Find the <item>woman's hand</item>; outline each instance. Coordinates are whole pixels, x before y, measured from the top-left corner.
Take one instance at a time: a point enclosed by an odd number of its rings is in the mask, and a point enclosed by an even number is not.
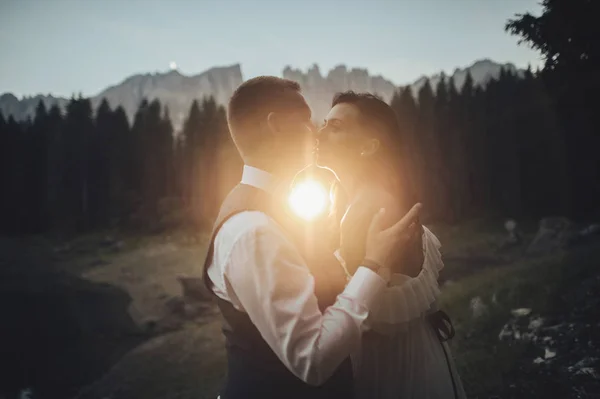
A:
[[[395,205],[397,201],[386,193],[375,190],[370,190],[362,193],[353,201],[342,219],[340,229],[340,252],[345,261],[349,273],[353,274],[361,262],[367,255],[366,251],[367,233],[374,214],[382,207],[386,208],[385,216],[381,215],[379,222],[382,230],[392,226],[394,221],[398,221],[403,215]],[[392,250],[387,262],[393,273],[399,273],[414,277],[418,275],[422,268],[424,256],[422,248],[422,228],[416,216],[413,226],[407,230],[408,235],[402,238]]]
[[[418,221],[422,206],[421,204],[415,204],[403,218],[390,227],[384,229],[384,218],[385,212],[383,208],[374,216],[368,231],[366,242],[365,258],[375,262],[384,267],[391,267],[394,259],[398,256],[402,258],[415,235],[420,233],[421,227]]]

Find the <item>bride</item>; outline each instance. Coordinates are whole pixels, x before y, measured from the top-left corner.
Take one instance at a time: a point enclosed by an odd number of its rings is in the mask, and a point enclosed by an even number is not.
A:
[[[380,306],[372,311],[367,322],[369,330],[363,335],[361,351],[353,356],[355,371],[355,390],[357,399],[395,398],[444,399],[466,397],[446,341],[453,335],[452,325],[445,313],[437,309],[437,299],[440,293],[437,278],[443,266],[439,250],[440,243],[430,230],[424,227],[410,238],[410,250],[397,254],[393,263],[397,266]],[[415,201],[410,197],[409,182],[401,180],[399,153],[393,137],[402,138],[394,112],[385,102],[370,94],[347,92],[336,95],[323,128],[319,131],[318,164],[335,172],[343,189],[339,185],[332,190],[339,205],[342,196],[346,195],[349,206],[338,206],[341,217],[341,243],[337,256],[347,276],[351,277],[364,256],[364,237],[359,233],[364,232],[378,209],[385,208],[390,221],[399,219]]]

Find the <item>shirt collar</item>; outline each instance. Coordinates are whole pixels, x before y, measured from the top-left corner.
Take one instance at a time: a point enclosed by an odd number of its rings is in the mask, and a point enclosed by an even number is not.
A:
[[[244,164],[241,182],[242,184],[246,184],[263,190],[271,194],[274,194],[280,182],[270,173],[258,168]]]

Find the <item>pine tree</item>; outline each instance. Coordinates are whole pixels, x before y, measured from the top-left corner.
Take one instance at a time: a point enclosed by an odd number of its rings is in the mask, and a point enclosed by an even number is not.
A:
[[[66,166],[64,194],[64,205],[63,214],[68,230],[85,231],[90,227],[89,190],[89,160],[91,140],[95,127],[92,116],[92,109],[90,99],[78,98],[72,98],[67,107],[67,114],[65,120],[65,156]]]
[[[222,198],[231,188],[227,176],[229,175],[231,164],[226,160],[221,157],[224,147],[227,142],[228,135],[224,108],[218,106],[213,97],[203,99],[201,108],[202,110],[202,138],[200,146],[200,162],[202,209],[202,221],[207,224],[210,224],[217,213]]]
[[[559,117],[557,126],[562,134],[560,141],[564,146],[568,175],[567,179],[570,183],[568,191],[572,193],[571,212],[574,216],[587,218],[592,213],[600,214],[600,178],[600,158],[597,153],[600,143],[600,137],[597,133],[600,127],[600,119],[597,115],[595,103],[600,86],[597,72],[600,68],[600,50],[597,44],[600,37],[600,30],[594,18],[596,3],[588,0],[543,0],[541,15],[535,16],[529,13],[520,14],[506,23],[506,30],[540,52],[545,62],[541,75],[548,94],[553,99],[554,111]]]
[[[434,220],[440,218],[440,211],[441,207],[438,206],[439,199],[436,191],[438,185],[437,166],[438,159],[436,159],[437,153],[435,138],[435,98],[429,81],[426,81],[419,91],[418,96],[419,112],[417,122],[417,126],[419,146],[422,150],[425,165],[423,182],[424,188],[423,202],[427,215]]]
[[[403,173],[406,177],[407,190],[411,193],[407,199],[410,203],[415,203],[422,200],[423,196],[423,180],[425,164],[419,139],[417,135],[417,120],[418,112],[416,103],[413,97],[411,88],[408,86],[397,91],[392,98],[390,105],[397,115],[401,136],[398,138],[400,143]]]
[[[26,233],[23,222],[23,203],[22,199],[25,198],[25,179],[26,164],[24,158],[19,155],[24,154],[26,150],[24,135],[27,127],[26,123],[20,124],[10,115],[7,120],[5,127],[5,134],[7,146],[6,155],[7,153],[6,162],[8,169],[5,177],[6,181],[5,210],[5,221],[6,229],[9,233],[16,234]]]
[[[161,120],[160,127],[160,141],[159,145],[161,162],[163,170],[161,177],[161,198],[171,197],[174,193],[175,182],[174,145],[174,137],[173,128],[168,107],[165,107]]]
[[[11,233],[9,223],[9,217],[10,173],[11,166],[10,162],[11,140],[8,129],[7,123],[2,112],[0,110],[0,187],[3,193],[6,194],[0,196],[0,234],[7,234]]]
[[[48,161],[48,113],[45,105],[41,99],[36,108],[35,117],[28,135],[28,152],[22,155],[27,159],[27,185],[28,189],[25,197],[22,202],[25,208],[23,213],[24,219],[29,221],[29,226],[28,231],[35,233],[40,233],[46,230],[48,226],[47,191]]]
[[[111,155],[111,146],[113,143],[113,114],[107,100],[103,98],[97,110],[95,121],[96,126],[92,140],[92,151],[90,159],[90,176],[93,183],[90,187],[90,199],[93,217],[93,223],[95,227],[105,227],[109,225],[110,219],[111,197],[111,167],[110,163]]]
[[[60,230],[61,226],[61,206],[60,201],[62,188],[64,184],[65,166],[65,154],[64,123],[62,114],[60,108],[55,104],[50,109],[48,113],[48,120],[46,125],[47,131],[47,180],[46,182],[48,222],[49,229],[56,230]]]
[[[109,166],[110,182],[110,213],[111,223],[116,222],[124,223],[134,211],[135,205],[134,199],[135,197],[134,190],[136,186],[134,179],[133,172],[135,168],[132,155],[135,150],[135,144],[132,130],[130,127],[124,108],[120,106],[113,111],[111,124],[112,128],[110,136],[110,162]]]
[[[182,160],[183,168],[182,172],[183,188],[183,195],[186,207],[191,211],[193,219],[196,223],[201,223],[202,219],[201,200],[201,167],[200,162],[201,156],[202,140],[203,116],[197,100],[193,100],[183,130],[183,143]]]
[[[130,188],[128,201],[131,205],[132,211],[131,217],[135,218],[134,215],[144,217],[138,213],[142,211],[144,203],[143,190],[145,160],[146,156],[144,152],[146,148],[144,141],[147,130],[147,119],[149,104],[145,98],[141,102],[135,114],[131,129],[130,140],[128,147],[131,159],[129,177],[129,184]]]
[[[467,152],[467,141],[464,116],[464,109],[465,105],[457,90],[453,76],[448,81],[447,87],[448,105],[448,119],[446,131],[447,136],[444,147],[445,156],[449,178],[446,183],[447,194],[449,202],[451,214],[451,218],[455,221],[462,220],[468,210],[468,205],[470,201],[470,195],[467,174],[468,173],[466,156]]]

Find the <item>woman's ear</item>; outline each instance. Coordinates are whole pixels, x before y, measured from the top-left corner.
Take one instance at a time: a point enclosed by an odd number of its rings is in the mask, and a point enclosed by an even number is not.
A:
[[[362,147],[361,152],[361,156],[367,157],[373,155],[378,150],[380,146],[380,142],[378,139],[372,138],[367,141]]]

